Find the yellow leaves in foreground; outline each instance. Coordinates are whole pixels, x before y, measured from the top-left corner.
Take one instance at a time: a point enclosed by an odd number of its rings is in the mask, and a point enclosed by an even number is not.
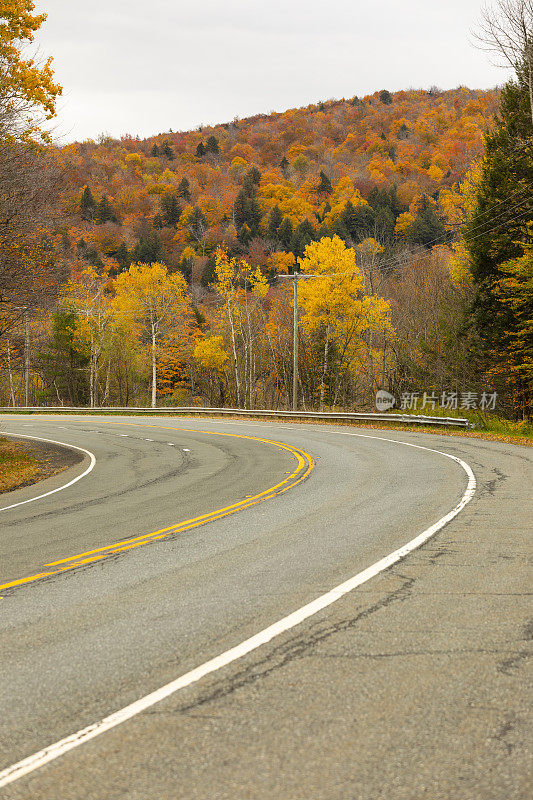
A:
[[[0,45],[0,60],[2,76],[0,83],[0,101],[5,110],[19,112],[21,108],[28,112],[26,118],[27,129],[24,134],[41,133],[42,138],[47,138],[31,120],[31,111],[37,110],[49,121],[55,114],[56,99],[62,92],[62,87],[54,82],[51,66],[52,59],[49,58],[40,66],[34,58],[23,58],[27,45],[34,41],[35,34],[46,19],[46,14],[34,14],[34,0],[11,0],[1,6]]]

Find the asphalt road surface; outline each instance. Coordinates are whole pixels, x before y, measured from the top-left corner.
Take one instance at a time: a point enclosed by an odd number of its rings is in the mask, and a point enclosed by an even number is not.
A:
[[[0,798],[8,800],[249,800],[513,800],[532,797],[528,671],[533,625],[529,617],[527,560],[531,539],[532,470],[530,448],[458,437],[318,425],[174,418],[3,416],[2,432],[45,438],[84,449],[82,462],[57,476],[0,497],[0,527]],[[292,627],[277,631],[257,648],[171,690],[166,698],[131,713],[126,721],[106,730],[101,721],[252,638],[392,553],[447,515],[464,498],[468,477],[461,464],[434,450],[456,456],[472,468],[478,490],[463,510],[420,548]],[[62,753],[53,746],[95,723],[98,735]],[[7,783],[15,765],[49,747],[50,760],[41,766],[34,760]]]

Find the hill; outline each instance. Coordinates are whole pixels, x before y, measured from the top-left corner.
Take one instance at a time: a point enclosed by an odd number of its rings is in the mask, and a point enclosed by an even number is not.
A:
[[[86,263],[106,268],[113,277],[135,261],[163,261],[172,269],[181,269],[190,281],[209,283],[213,275],[213,252],[221,243],[234,255],[246,255],[251,263],[264,269],[290,269],[291,255],[279,258],[280,252],[301,256],[307,242],[337,232],[350,247],[370,236],[391,251],[403,243],[424,246],[449,239],[443,224],[451,191],[483,151],[482,136],[491,122],[498,103],[499,91],[477,91],[463,87],[449,91],[410,90],[391,93],[385,90],[360,98],[336,100],[185,132],[169,132],[146,139],[127,137],[70,144],[59,151],[68,179],[61,197],[62,222],[61,253],[74,270]]]

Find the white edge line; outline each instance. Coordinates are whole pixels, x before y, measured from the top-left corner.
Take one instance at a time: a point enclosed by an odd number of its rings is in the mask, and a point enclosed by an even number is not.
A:
[[[32,498],[22,501],[0,508],[0,512],[8,510],[24,504],[39,500],[69,487],[76,483],[92,471],[96,463],[96,457],[92,452],[84,448],[66,443],[25,434],[20,434],[3,431],[2,434],[6,436],[12,436],[51,443],[82,452],[90,457],[90,463],[85,471],[67,483],[57,488]]]
[[[476,479],[470,466],[459,458],[445,452],[397,440],[361,434],[347,433],[349,435],[373,438],[409,446],[443,455],[458,463],[468,475],[467,488],[455,508],[409,542],[346,581],[246,640],[133,703],[26,758],[0,772],[0,787],[4,787],[52,761],[60,756],[128,720],[191,684],[241,658],[334,603],[342,597],[388,568],[422,545],[460,513],[473,497],[476,489]]]

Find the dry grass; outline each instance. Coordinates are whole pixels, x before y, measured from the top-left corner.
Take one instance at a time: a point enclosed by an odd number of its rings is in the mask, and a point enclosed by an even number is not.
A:
[[[2,437],[0,440],[0,492],[5,492],[30,482],[38,477],[40,470],[40,465],[38,461],[28,453],[24,445],[10,441]]]

